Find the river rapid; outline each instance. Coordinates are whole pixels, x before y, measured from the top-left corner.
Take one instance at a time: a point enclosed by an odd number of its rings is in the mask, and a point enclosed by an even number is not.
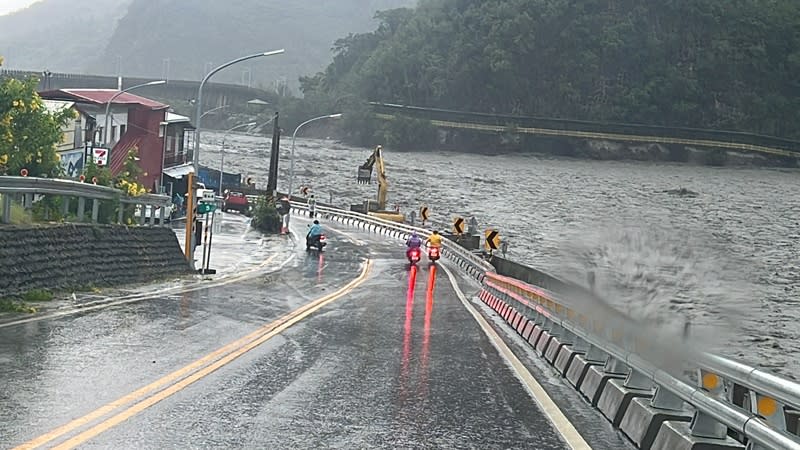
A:
[[[642,322],[679,335],[687,321],[697,345],[790,376],[800,372],[800,324],[800,171],[787,169],[708,167],[675,164],[558,159],[534,155],[489,156],[435,151],[404,153],[384,149],[391,207],[398,205],[406,213],[428,204],[434,225],[445,231],[455,216],[475,217],[481,229],[496,228],[508,243],[509,258],[585,285],[587,270],[595,271],[597,292],[618,309]],[[320,201],[345,207],[376,196],[377,186],[356,184],[356,168],[366,160],[372,150],[350,147],[331,140],[297,139],[294,186],[309,185]],[[253,177],[260,188],[265,186],[269,162],[269,137],[230,134],[226,139],[225,170]],[[201,164],[219,168],[222,133],[204,132],[202,139]],[[284,138],[281,146],[279,191],[288,188],[291,139]]]

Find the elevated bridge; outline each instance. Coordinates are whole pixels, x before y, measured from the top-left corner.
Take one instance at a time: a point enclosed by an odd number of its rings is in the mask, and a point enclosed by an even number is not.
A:
[[[98,75],[14,70],[1,69],[0,78],[7,77],[22,79],[32,77],[39,78],[39,91],[71,88],[102,89],[116,89],[119,85],[119,78],[115,76]],[[208,108],[229,104],[239,104],[243,105],[250,100],[257,99],[263,100],[272,96],[269,92],[260,89],[234,84],[218,83],[210,82],[204,87],[203,100]],[[200,82],[187,80],[168,80],[166,85],[138,88],[136,93],[146,97],[169,98],[191,100],[196,98]],[[122,89],[148,82],[155,78],[122,77]]]
[[[469,130],[496,133],[518,133],[538,136],[571,138],[636,143],[652,143],[729,150],[741,152],[750,152],[788,159],[796,162],[800,155],[800,141],[749,133],[716,130],[588,121],[482,113],[383,103],[371,102],[370,105],[380,118],[391,121],[395,116],[405,116],[428,120],[434,127]]]

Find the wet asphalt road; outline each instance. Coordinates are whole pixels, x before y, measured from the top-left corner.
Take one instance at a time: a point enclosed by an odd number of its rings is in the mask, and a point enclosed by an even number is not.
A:
[[[515,448],[559,449],[567,447],[458,299],[443,270],[425,265],[409,271],[402,257],[401,244],[349,230],[347,234],[329,233],[330,245],[322,255],[298,248],[292,263],[278,273],[226,285],[97,311],[0,329],[0,445],[9,449],[68,424],[66,432],[50,434],[46,449],[88,430],[93,434],[72,443],[82,448],[302,448],[325,447],[370,448]],[[374,263],[363,284],[248,351],[213,370],[205,369],[222,356],[217,356],[166,382],[162,378],[311,302],[337,291],[359,276],[367,258]],[[595,448],[616,448],[621,442],[607,426],[593,435]],[[81,424],[69,423],[119,399],[124,400]],[[141,395],[130,394],[158,380],[164,383]],[[295,219],[295,230],[302,232],[306,223]],[[194,383],[181,385],[192,373],[198,377]]]

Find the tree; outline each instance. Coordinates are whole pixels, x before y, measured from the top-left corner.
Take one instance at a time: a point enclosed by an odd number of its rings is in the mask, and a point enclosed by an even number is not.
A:
[[[376,31],[348,36],[335,42],[333,61],[324,72],[302,80],[304,92],[335,99],[348,94],[370,101],[492,113],[731,130],[800,138],[800,84],[797,80],[800,64],[800,3],[795,0],[685,0],[665,2],[626,0],[420,0],[415,10],[395,10],[380,14]],[[348,128],[358,123],[342,123],[349,136],[359,138],[367,133]]]
[[[48,111],[37,91],[38,81],[35,77],[23,81],[10,78],[0,80],[0,174],[18,175],[22,169],[27,169],[30,176],[57,177],[62,173],[60,159],[56,151],[56,145],[63,140],[63,128],[74,115],[73,110]]]

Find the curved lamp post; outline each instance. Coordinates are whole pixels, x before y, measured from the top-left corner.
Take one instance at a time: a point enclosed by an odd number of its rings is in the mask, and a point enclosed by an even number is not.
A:
[[[319,120],[328,119],[336,119],[342,117],[342,113],[333,114],[317,117],[306,121],[300,124],[294,131],[292,138],[292,142],[290,164],[289,186],[288,187],[287,194],[291,200],[292,193],[294,173],[294,164],[295,144],[296,136],[300,128],[308,124]]]
[[[110,124],[110,117],[109,117],[111,106],[116,98],[123,94],[132,90],[144,87],[160,85],[167,83],[165,80],[160,80],[158,81],[153,81],[133,86],[118,92],[108,101],[106,105],[105,116],[105,120],[104,137],[103,141],[104,145],[108,145],[109,130]]]
[[[237,125],[233,127],[226,131],[223,137],[222,142],[221,159],[220,166],[219,189],[219,195],[222,196],[223,171],[224,163],[224,157],[225,141],[229,134],[234,131],[241,128],[254,127],[257,123],[255,122],[250,122]]]
[[[202,116],[202,92],[205,85],[213,75],[222,70],[235,64],[252,59],[280,54],[284,53],[284,49],[259,53],[246,56],[235,59],[219,66],[208,73],[201,82],[198,91],[197,100],[195,140],[195,146],[193,158],[194,172],[196,175],[199,170],[199,156],[200,136]]]

